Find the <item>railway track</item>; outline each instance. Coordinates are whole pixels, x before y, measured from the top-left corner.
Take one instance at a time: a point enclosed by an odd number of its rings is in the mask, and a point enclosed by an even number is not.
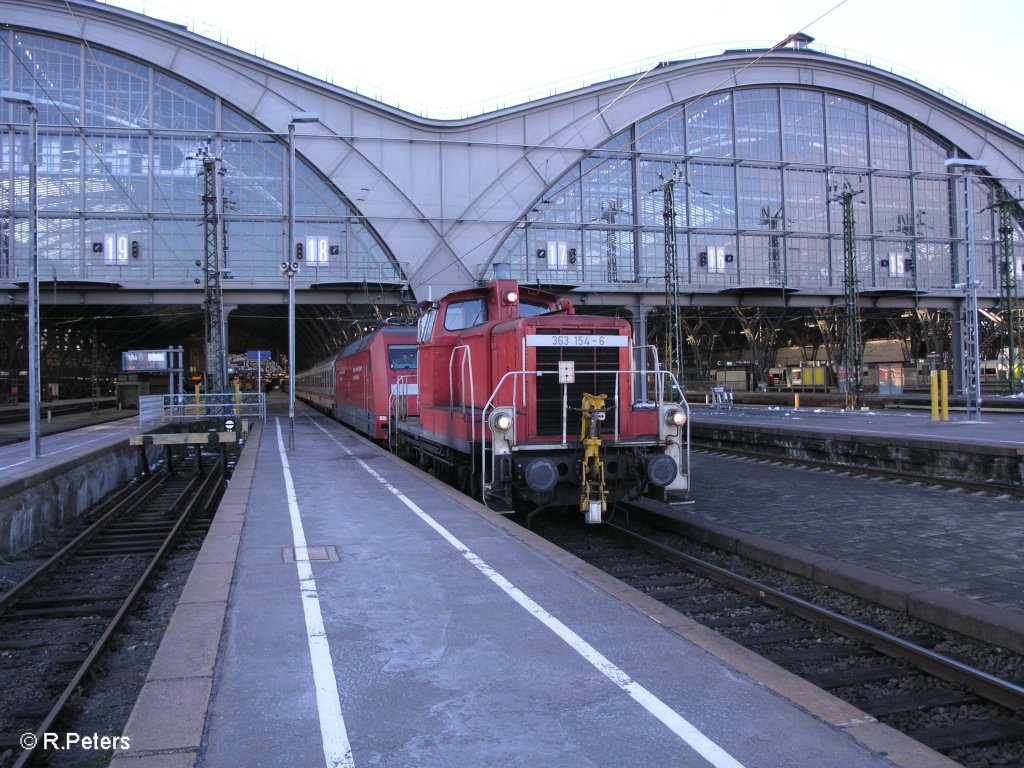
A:
[[[533,530],[590,563],[803,678],[952,759],[973,768],[1024,764],[1024,659],[1011,653],[931,626],[889,610],[712,548],[644,523],[588,527],[542,515]]]
[[[702,444],[695,440],[692,445],[692,450],[712,456],[721,456],[759,462],[766,462],[833,473],[846,473],[859,476],[874,477],[941,488],[962,490],[968,493],[981,493],[1010,498],[1024,498],[1024,486],[1011,485],[991,482],[981,482],[958,478],[946,478],[916,474],[854,464],[840,464],[829,462],[795,458],[776,453],[761,451],[740,451]]]
[[[185,538],[202,538],[209,523],[203,513],[216,501],[222,488],[223,465],[209,460],[198,473],[192,459],[178,464],[176,473],[164,471],[127,486],[88,514],[92,522],[58,549],[40,566],[0,597],[0,678],[5,695],[0,703],[0,765],[18,768],[29,764],[36,753],[25,745],[42,744],[46,733],[53,733],[58,718],[142,593],[148,580],[168,553]]]

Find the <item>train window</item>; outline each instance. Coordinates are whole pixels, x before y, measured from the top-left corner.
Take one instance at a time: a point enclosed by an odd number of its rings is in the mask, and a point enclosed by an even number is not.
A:
[[[432,335],[433,328],[435,323],[438,311],[436,307],[432,307],[421,316],[418,322],[418,329],[417,338],[420,343],[424,343],[429,342]]]
[[[413,345],[388,345],[388,351],[390,368],[394,370],[403,370],[416,369],[417,365],[417,356],[418,348]]]
[[[551,307],[546,303],[537,303],[526,301],[520,301],[520,307],[519,311],[520,317],[531,317],[547,313],[551,311]]]
[[[454,301],[448,305],[445,316],[444,326],[446,330],[455,331],[474,327],[487,321],[487,306],[485,298],[475,298],[461,301]]]

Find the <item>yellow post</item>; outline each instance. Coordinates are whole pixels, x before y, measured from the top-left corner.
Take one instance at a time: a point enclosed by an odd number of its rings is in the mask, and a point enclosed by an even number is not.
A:
[[[798,392],[794,393],[794,409],[799,409],[800,405],[800,394],[801,393]]]
[[[241,388],[240,379],[236,378],[234,382],[235,396],[235,414],[236,418],[240,415],[241,409]]]
[[[939,382],[938,371],[932,370],[930,374],[931,412],[931,420],[936,423],[939,419]]]
[[[949,408],[948,385],[948,373],[945,369],[940,372],[940,394],[942,421],[949,421]]]
[[[585,522],[590,523],[600,523],[603,518],[603,513],[607,511],[607,494],[600,451],[602,443],[600,436],[600,423],[605,417],[604,407],[607,396],[584,393],[582,402],[581,441],[584,446],[583,469],[583,481],[581,485],[580,511],[585,513]]]
[[[197,383],[195,386],[195,413],[196,417],[202,416],[201,415],[200,392],[201,388],[200,384]]]

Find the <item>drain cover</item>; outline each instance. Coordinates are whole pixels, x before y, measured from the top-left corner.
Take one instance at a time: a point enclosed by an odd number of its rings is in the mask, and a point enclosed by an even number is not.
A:
[[[315,562],[339,562],[340,559],[335,546],[328,545],[326,546],[309,546],[297,548],[295,547],[285,547],[282,552],[284,561],[289,563],[298,561]]]

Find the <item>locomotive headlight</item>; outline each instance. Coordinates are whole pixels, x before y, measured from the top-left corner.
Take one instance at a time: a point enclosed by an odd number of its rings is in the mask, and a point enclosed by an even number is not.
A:
[[[511,415],[503,411],[495,411],[491,416],[489,420],[492,431],[499,432],[507,432],[512,426],[513,421]]]
[[[515,304],[518,300],[518,295],[516,291],[510,290],[504,294],[504,300],[506,304]]]
[[[672,427],[682,427],[686,422],[686,415],[681,409],[673,408],[668,410],[665,415],[666,425]]]

